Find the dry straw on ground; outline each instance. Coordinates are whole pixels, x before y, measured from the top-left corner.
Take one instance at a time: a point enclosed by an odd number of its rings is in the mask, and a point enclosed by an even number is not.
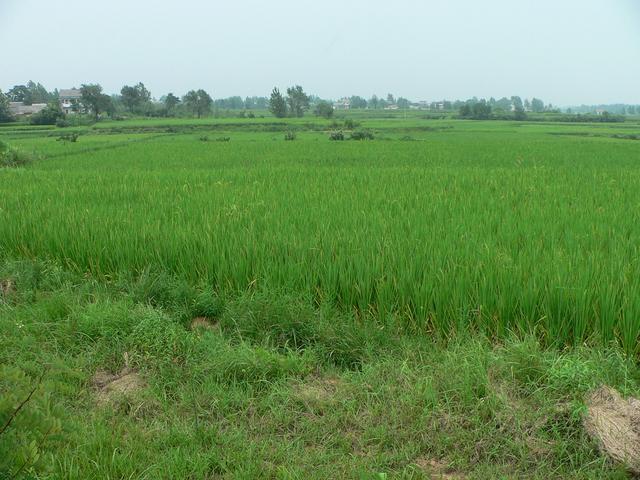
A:
[[[584,421],[587,432],[598,444],[601,451],[615,461],[623,463],[633,474],[640,475],[640,400],[633,398],[625,399],[615,390],[609,387],[603,386],[592,393],[587,400],[588,411]]]

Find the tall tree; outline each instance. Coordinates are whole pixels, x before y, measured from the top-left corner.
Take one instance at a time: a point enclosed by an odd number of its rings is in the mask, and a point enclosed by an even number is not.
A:
[[[180,99],[172,93],[168,93],[163,100],[164,105],[166,109],[168,115],[171,115],[174,111],[177,106],[180,103]]]
[[[22,102],[26,105],[30,105],[36,103],[47,103],[58,99],[56,95],[47,91],[45,87],[42,84],[34,82],[30,80],[26,85],[16,85],[7,92],[7,95],[12,102]]]
[[[14,85],[7,93],[8,99],[12,102],[22,102],[27,105],[31,105],[31,95],[29,89],[24,85]]]
[[[193,90],[189,91],[183,98],[183,102],[187,108],[193,112],[199,119],[203,114],[207,114],[210,112],[213,101],[210,95],[203,89],[196,90],[198,91]]]
[[[287,103],[289,107],[289,111],[291,116],[299,117],[303,117],[305,111],[309,109],[310,103],[309,96],[305,93],[300,85],[296,85],[287,89]]]
[[[269,109],[275,117],[279,118],[283,118],[287,116],[287,103],[283,96],[277,87],[274,87],[270,97],[269,104]]]
[[[149,102],[151,98],[151,94],[141,81],[136,86],[129,86],[125,85],[121,90],[121,96],[122,102],[127,108],[131,112],[142,105]]]
[[[369,107],[375,109],[377,109],[379,106],[379,100],[377,96],[374,93],[368,102]]]
[[[409,109],[410,107],[410,102],[408,99],[401,97],[400,96],[397,100],[397,104],[400,109]]]
[[[514,116],[516,120],[525,120],[527,116],[524,107],[522,100],[519,96],[512,96],[511,100],[513,107],[514,112]]]
[[[9,108],[9,97],[0,90],[0,123],[4,123],[9,122],[14,120]]]
[[[113,111],[113,103],[110,96],[103,93],[102,90],[102,86],[98,84],[82,84],[80,89],[81,95],[81,103],[88,111],[92,112],[96,120],[99,118],[100,114],[106,112],[108,113]]]
[[[533,98],[531,102],[531,110],[534,112],[538,113],[543,112],[545,108],[544,106],[544,102],[541,100],[537,98]]]
[[[350,108],[353,109],[362,109],[367,108],[367,100],[359,96],[355,95],[350,97]]]

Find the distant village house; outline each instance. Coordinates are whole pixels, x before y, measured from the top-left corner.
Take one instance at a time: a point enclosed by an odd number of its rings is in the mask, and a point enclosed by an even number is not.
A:
[[[80,111],[80,101],[82,96],[80,89],[61,89],[59,92],[59,98],[60,106],[64,114],[76,113]]]
[[[351,105],[350,99],[345,97],[338,101],[334,102],[333,106],[335,110],[346,110],[350,109],[350,103]]]

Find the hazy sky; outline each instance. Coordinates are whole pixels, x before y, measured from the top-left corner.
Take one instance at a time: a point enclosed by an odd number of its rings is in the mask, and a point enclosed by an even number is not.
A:
[[[51,89],[78,86],[82,83],[100,82],[108,93],[119,92],[122,85],[143,81],[156,98],[170,91],[180,95],[193,88],[205,88],[213,97],[267,95],[273,86],[300,84],[309,92],[328,98],[357,94],[364,96],[393,94],[420,100],[519,95],[525,97],[538,96],[557,105],[620,102],[640,104],[640,0],[233,0],[0,0],[0,89],[32,79]]]

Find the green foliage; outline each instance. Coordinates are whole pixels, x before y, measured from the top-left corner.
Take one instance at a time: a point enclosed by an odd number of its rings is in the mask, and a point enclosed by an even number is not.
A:
[[[484,100],[474,102],[468,102],[464,104],[460,107],[459,114],[460,117],[465,119],[482,120],[486,120],[491,117],[492,107]]]
[[[274,116],[278,118],[283,118],[287,116],[287,103],[285,99],[277,87],[274,87],[270,97],[269,104],[269,109]]]
[[[171,92],[164,97],[163,102],[167,112],[167,115],[170,116],[174,114],[176,109],[180,103],[180,99]]]
[[[114,110],[114,106],[111,97],[108,95],[103,93],[102,88],[99,84],[83,84],[80,89],[82,95],[81,100],[82,105],[90,112],[92,112],[95,119],[99,119],[100,115],[103,113],[113,114]]]
[[[50,405],[45,388],[41,384],[42,379],[32,377],[17,365],[0,364],[0,478],[33,478],[50,472],[53,465],[47,453],[52,444],[52,440],[58,435],[63,426]]]
[[[33,160],[32,156],[18,149],[12,147],[0,141],[0,168],[8,168],[23,167],[31,164]]]
[[[14,120],[9,108],[9,99],[0,89],[0,123],[5,123],[10,122]]]
[[[361,125],[360,122],[354,121],[356,120],[350,119],[349,118],[344,121],[344,128],[347,130],[353,130],[357,128]]]
[[[59,120],[64,120],[64,114],[61,109],[58,103],[52,103],[45,108],[39,112],[35,114],[30,117],[30,123],[33,125],[57,125]]]
[[[287,88],[287,96],[286,100],[289,114],[293,117],[303,117],[305,112],[309,109],[310,103],[310,97],[305,93],[300,85],[297,85],[292,87]]]
[[[544,102],[541,100],[537,98],[533,98],[531,101],[531,110],[536,113],[539,113],[544,111],[545,109]]]
[[[197,292],[192,285],[207,285],[217,291],[243,292],[249,289],[283,289],[358,315],[370,312],[404,330],[453,336],[469,330],[500,339],[510,332],[533,333],[546,345],[619,344],[630,354],[637,354],[640,306],[634,294],[640,277],[633,251],[640,235],[633,209],[624,207],[638,203],[639,181],[633,156],[636,141],[614,137],[629,134],[628,126],[563,125],[539,122],[515,130],[512,121],[472,122],[425,120],[416,111],[388,119],[369,111],[349,115],[376,133],[376,142],[349,142],[337,149],[323,123],[291,119],[148,120],[103,123],[82,130],[81,150],[55,143],[56,130],[20,126],[15,144],[23,151],[38,151],[50,157],[27,171],[3,171],[8,181],[0,182],[0,248],[4,255],[48,257],[85,272],[108,276],[121,272],[149,272],[144,281],[135,277],[136,300],[174,313],[186,324]],[[234,142],[205,147],[196,139],[202,135],[212,140],[232,132]],[[286,128],[298,133],[297,141],[279,145]],[[580,169],[575,169],[575,156],[581,157]],[[401,141],[407,135],[417,141]]]
[[[190,110],[195,115],[200,118],[204,115],[209,115],[213,101],[209,94],[202,89],[196,91],[194,90],[189,91],[183,98],[182,101],[186,108]]]
[[[353,140],[372,140],[375,138],[373,133],[369,130],[365,129],[359,129],[361,130],[356,130],[351,133],[351,135],[350,139]]]
[[[13,272],[20,288],[34,288],[37,294],[31,300],[23,296],[10,310],[0,309],[0,427],[15,416],[0,437],[0,472],[9,479],[20,470],[19,478],[120,478],[131,477],[204,478],[211,476],[277,477],[279,472],[302,472],[306,478],[347,478],[379,474],[408,479],[430,472],[458,473],[479,478],[525,477],[534,474],[556,478],[625,478],[622,470],[600,456],[582,429],[583,398],[595,385],[606,384],[636,398],[640,391],[640,369],[617,350],[600,348],[546,349],[532,336],[521,339],[510,337],[497,346],[481,335],[459,336],[444,343],[428,334],[406,334],[384,328],[368,317],[350,318],[327,306],[313,307],[305,298],[273,291],[226,297],[228,306],[220,316],[215,295],[205,289],[197,301],[210,318],[220,318],[220,329],[191,331],[183,327],[178,317],[160,308],[137,304],[124,288],[131,283],[126,277],[109,280],[70,275],[52,264],[0,263],[0,276]],[[142,391],[130,391],[125,405],[114,399],[103,405],[97,399],[104,393],[91,378],[98,369],[118,373],[125,365],[146,383]],[[64,315],[51,306],[51,297],[68,306]],[[51,366],[39,382],[42,362]],[[180,455],[167,454],[168,445]]]
[[[66,134],[60,135],[57,139],[57,141],[61,141],[64,143],[68,143],[66,142],[72,143],[76,143],[80,135],[76,132],[72,132]]]
[[[284,140],[287,141],[292,141],[296,140],[297,136],[296,132],[292,130],[288,130],[285,134],[284,136]]]
[[[121,90],[121,100],[130,112],[133,112],[151,100],[151,93],[146,88],[142,82],[140,82],[134,86],[124,86]],[[169,102],[174,105],[174,97]]]
[[[324,101],[320,101],[315,105],[314,113],[316,116],[323,117],[328,119],[332,118],[334,113],[334,109],[331,103]]]
[[[329,139],[333,141],[341,141],[345,140],[345,136],[343,132],[341,130],[337,130],[330,133]]]
[[[48,92],[42,84],[34,82],[30,80],[26,85],[16,85],[7,92],[8,99],[13,102],[22,102],[26,105],[30,105],[40,103],[51,103],[57,101],[57,94],[54,92]]]

